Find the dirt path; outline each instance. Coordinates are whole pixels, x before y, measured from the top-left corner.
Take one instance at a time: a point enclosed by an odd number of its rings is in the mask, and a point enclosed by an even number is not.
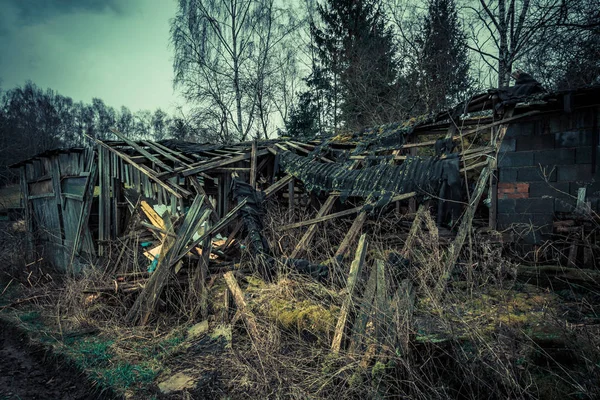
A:
[[[39,362],[40,355],[35,353],[21,342],[17,337],[4,326],[0,326],[0,400],[19,399],[89,399],[97,397],[89,388],[84,379],[65,369],[53,368],[47,363]]]

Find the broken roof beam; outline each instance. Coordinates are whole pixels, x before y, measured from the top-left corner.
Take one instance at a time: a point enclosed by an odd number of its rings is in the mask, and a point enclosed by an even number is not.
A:
[[[367,211],[361,211],[354,221],[351,227],[345,236],[334,256],[337,259],[344,258],[352,243],[356,236],[362,228],[367,218]]]
[[[317,225],[313,223],[307,230],[292,252],[290,258],[299,258],[299,255],[303,253],[314,236],[316,232]],[[324,216],[331,210],[335,202],[339,196],[335,195],[330,195],[320,209],[317,214],[317,218]]]
[[[265,198],[267,198],[271,196],[286,186],[294,177],[291,175],[286,175],[286,176],[282,178],[263,191]]]
[[[484,131],[493,127],[504,124],[520,119],[540,114],[540,111],[533,111],[502,119],[492,123],[475,128],[461,131],[460,134],[452,136],[452,140],[458,140],[462,137],[467,136]],[[436,139],[435,140],[417,143],[409,143],[404,145],[403,148],[422,147],[435,145]]]
[[[221,160],[204,162],[186,169],[180,171],[183,176],[188,176],[193,174],[197,174],[201,172],[205,172],[215,168],[223,167],[231,164],[250,159],[252,155],[250,151],[249,153],[244,154],[230,158]],[[269,152],[266,150],[261,150],[256,153],[256,157],[262,156],[267,154]]]
[[[150,153],[142,147],[135,142],[130,140],[114,129],[111,129],[111,131],[114,135],[118,137],[139,153],[154,163],[161,168],[167,171],[173,171],[173,168],[169,166],[163,162],[154,155]]]
[[[138,164],[133,161],[130,157],[120,152],[101,141],[88,135],[85,135],[89,138],[93,140],[98,144],[105,148],[116,155],[142,173],[150,179],[157,183],[170,193],[179,198],[183,198],[182,193],[187,196],[188,196],[192,193],[177,185],[169,186],[173,184],[168,184]]]
[[[349,215],[357,213],[361,211],[365,206],[359,206],[350,209],[327,215],[320,217],[291,224],[280,227],[276,230],[282,231],[300,227],[319,223],[325,221]],[[411,198],[416,195],[416,192],[411,192],[409,193],[395,196],[390,199],[390,203],[407,199]]]
[[[158,142],[152,142],[153,146],[162,149],[165,153],[169,153],[187,163],[192,163],[195,161],[180,152],[177,151],[165,146],[162,144]]]

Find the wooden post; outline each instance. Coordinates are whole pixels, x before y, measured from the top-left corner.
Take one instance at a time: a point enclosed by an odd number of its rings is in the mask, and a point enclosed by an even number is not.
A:
[[[100,191],[99,198],[99,238],[98,255],[101,257],[105,255],[105,250],[106,242],[109,238],[110,226],[110,168],[109,159],[106,148],[99,146],[98,151],[99,181],[99,187]]]
[[[233,296],[238,311],[244,320],[246,328],[251,338],[255,341],[259,340],[260,336],[259,333],[254,315],[248,310],[244,298],[243,293],[236,280],[232,270],[224,274],[224,278],[227,285]]]
[[[361,211],[354,221],[349,231],[348,231],[334,256],[336,258],[343,258],[348,250],[352,242],[361,229],[365,222],[367,218],[367,211]]]
[[[356,284],[366,257],[367,248],[366,233],[361,236],[356,252],[355,258],[351,265],[346,286],[346,292],[347,294],[340,310],[340,315],[335,330],[334,337],[332,343],[332,351],[337,353],[341,349],[341,345],[347,321],[353,302],[353,295]]]

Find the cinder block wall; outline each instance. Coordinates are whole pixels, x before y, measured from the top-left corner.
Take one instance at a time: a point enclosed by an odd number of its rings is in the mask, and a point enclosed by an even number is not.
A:
[[[600,161],[597,121],[594,116],[598,109],[588,108],[570,113],[560,112],[550,115],[541,116],[526,122],[515,123],[508,129],[500,151],[498,163],[498,179],[497,226],[500,231],[511,227],[522,233],[522,240],[528,244],[536,244],[548,239],[552,231],[552,226],[556,213],[569,213],[575,209],[579,187],[586,187],[586,201],[590,201],[593,209],[598,210],[600,206],[600,183],[598,177],[596,164]]]

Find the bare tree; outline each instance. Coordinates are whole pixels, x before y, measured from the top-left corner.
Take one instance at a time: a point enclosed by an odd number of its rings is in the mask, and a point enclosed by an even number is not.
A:
[[[199,122],[217,134],[220,141],[246,140],[253,130],[257,116],[261,124],[260,130],[264,136],[268,136],[269,117],[272,105],[266,97],[270,96],[268,83],[272,70],[271,58],[278,44],[287,32],[279,29],[282,9],[275,4],[275,0],[180,0],[177,14],[171,23],[171,41],[175,49],[174,68],[176,85],[182,88],[186,99],[196,104],[196,116]]]
[[[568,11],[567,4],[568,0],[480,0],[476,6],[465,4],[465,9],[471,13],[472,21],[469,48],[479,54],[484,62],[497,74],[498,87],[505,87],[509,84],[514,65],[544,41],[552,40],[556,30],[565,20]]]

